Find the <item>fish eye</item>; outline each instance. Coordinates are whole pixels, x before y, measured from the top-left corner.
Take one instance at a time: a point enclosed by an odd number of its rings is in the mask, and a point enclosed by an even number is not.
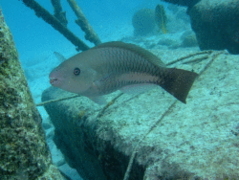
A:
[[[78,76],[80,73],[81,72],[79,68],[77,67],[76,67],[73,72],[74,74],[74,75]]]

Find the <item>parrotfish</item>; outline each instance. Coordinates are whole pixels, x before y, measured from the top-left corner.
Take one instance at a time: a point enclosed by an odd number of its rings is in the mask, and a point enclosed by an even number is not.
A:
[[[67,91],[79,94],[87,97],[98,103],[99,101],[99,97],[110,93],[119,90],[134,88],[139,88],[140,86],[157,85],[161,87],[180,101],[186,104],[186,98],[193,83],[197,75],[197,73],[181,69],[171,68],[167,68],[163,62],[154,54],[136,45],[117,41],[103,43],[86,51],[79,53],[63,62],[52,71],[49,76],[51,85]]]

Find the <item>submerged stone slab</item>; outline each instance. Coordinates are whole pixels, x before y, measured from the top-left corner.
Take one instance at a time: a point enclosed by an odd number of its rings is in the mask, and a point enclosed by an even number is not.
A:
[[[55,127],[55,142],[65,155],[69,164],[75,168],[85,180],[122,180],[124,176],[131,155],[137,151],[130,173],[129,179],[145,180],[168,179],[218,179],[222,178],[233,179],[239,179],[239,138],[239,97],[239,80],[237,76],[239,69],[238,57],[224,53],[214,52],[199,53],[186,58],[182,58],[172,66],[197,71],[200,75],[193,86],[187,99],[187,104],[180,103],[159,87],[138,95],[122,94],[116,92],[106,96],[109,106],[100,106],[84,97],[47,104],[45,106]],[[60,89],[50,88],[45,90],[42,97],[43,101],[73,95]],[[162,54],[164,63],[177,58],[187,55],[187,51],[153,51],[157,54]],[[116,100],[110,101],[117,96]]]

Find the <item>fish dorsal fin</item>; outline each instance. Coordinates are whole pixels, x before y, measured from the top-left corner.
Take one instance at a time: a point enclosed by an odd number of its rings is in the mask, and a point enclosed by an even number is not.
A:
[[[164,67],[166,65],[160,60],[161,59],[152,53],[136,45],[130,43],[126,43],[119,41],[113,41],[109,42],[103,43],[91,49],[107,48],[111,48],[113,47],[128,50],[141,56],[152,63],[160,67]]]
[[[55,52],[54,53],[55,57],[61,62],[64,62],[66,59],[61,53]]]

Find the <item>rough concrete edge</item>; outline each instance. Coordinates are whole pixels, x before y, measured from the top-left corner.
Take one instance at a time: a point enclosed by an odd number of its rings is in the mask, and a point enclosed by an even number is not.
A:
[[[0,143],[0,153],[1,157],[0,168],[0,175],[1,179],[37,179],[35,178],[43,179],[39,176],[43,175],[45,179],[63,179],[58,170],[57,171],[51,163],[49,151],[45,141],[45,136],[41,126],[41,118],[36,108],[30,93],[23,71],[21,67],[11,33],[5,22],[1,9],[0,10],[0,43],[1,41],[0,50],[0,88],[1,86],[0,98],[1,104],[0,109],[1,127],[0,132],[1,136]]]

